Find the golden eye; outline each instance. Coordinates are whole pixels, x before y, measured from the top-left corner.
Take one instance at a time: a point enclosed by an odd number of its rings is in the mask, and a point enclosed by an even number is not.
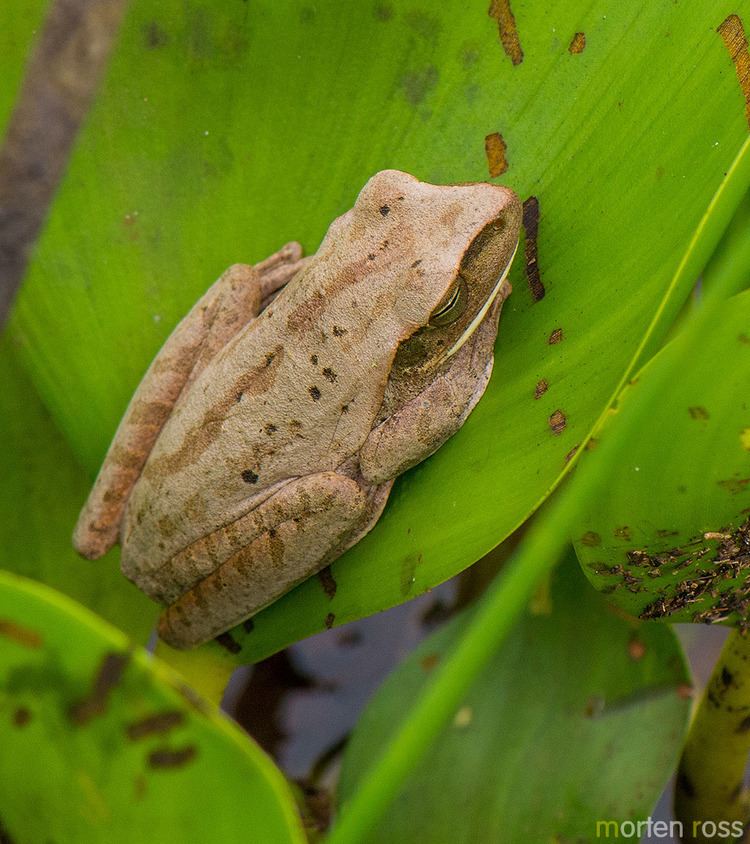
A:
[[[468,299],[468,294],[466,282],[462,276],[458,276],[457,283],[449,292],[447,296],[438,306],[431,316],[429,321],[429,325],[435,327],[440,327],[448,325],[456,321],[465,311]]]

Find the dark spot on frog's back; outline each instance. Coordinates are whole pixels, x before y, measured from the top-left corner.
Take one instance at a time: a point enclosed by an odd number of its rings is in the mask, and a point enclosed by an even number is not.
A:
[[[311,397],[314,401],[318,401],[321,397],[321,393],[320,389],[316,386],[310,386],[309,389],[309,393]]]
[[[337,373],[329,367],[325,367],[322,371],[323,376],[331,383],[334,383],[337,379]]]
[[[245,483],[252,484],[256,484],[259,477],[257,473],[250,469],[245,469],[241,474],[242,479]]]
[[[380,206],[379,211],[382,216],[387,216],[390,212],[390,208],[387,204]]]
[[[333,335],[337,337],[343,336],[347,333],[347,329],[341,327],[334,324],[333,329]]]

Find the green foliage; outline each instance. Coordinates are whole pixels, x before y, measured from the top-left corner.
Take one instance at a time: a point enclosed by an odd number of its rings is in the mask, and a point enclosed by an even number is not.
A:
[[[435,456],[398,483],[386,514],[374,532],[332,568],[339,591],[331,601],[314,579],[260,615],[239,659],[247,662],[321,628],[328,619],[340,623],[410,598],[469,565],[518,526],[554,486],[609,401],[653,322],[661,334],[726,222],[727,208],[704,215],[747,132],[740,94],[713,4],[695,1],[676,7],[624,4],[527,4],[515,10],[525,60],[513,67],[483,3],[468,11],[458,0],[427,10],[414,3],[362,3],[360,8],[263,2],[224,4],[139,1],[132,5],[103,90],[81,136],[16,309],[12,330],[27,372],[75,453],[93,473],[136,382],[169,330],[217,274],[232,261],[259,259],[289,238],[298,238],[312,252],[333,216],[349,207],[368,175],[389,165],[437,182],[487,178],[484,136],[502,133],[510,169],[499,180],[540,201],[539,262],[547,296],[534,303],[518,260],[512,275],[515,291],[503,314],[495,374],[486,396],[461,432]],[[575,55],[567,47],[575,31],[586,32],[586,49]],[[544,378],[549,390],[535,400],[536,385]],[[695,249],[687,251],[700,225],[703,233]],[[554,330],[562,328],[562,342],[549,344]]]
[[[735,397],[749,376],[740,326],[749,324],[747,292],[694,326],[665,349],[620,396],[617,413],[602,427],[613,397],[660,344],[750,183],[744,99],[718,28],[723,13],[707,0],[672,3],[513,3],[523,61],[515,66],[500,44],[497,21],[482,3],[362,0],[358,4],[133,0],[104,86],[78,142],[0,349],[0,434],[4,439],[0,494],[0,566],[66,591],[143,642],[155,611],[116,571],[116,554],[96,565],[77,560],[68,547],[74,518],[129,397],[152,356],[181,316],[230,262],[258,260],[291,238],[313,253],[331,220],[351,205],[361,185],[377,169],[397,167],[434,182],[488,179],[485,137],[501,133],[509,167],[497,180],[539,201],[538,262],[546,295],[536,300],[524,274],[523,243],[511,277],[515,291],[504,308],[492,383],[462,431],[432,458],[400,479],[378,528],[331,568],[336,590],[312,579],[256,617],[253,633],[233,631],[241,651],[231,656],[211,644],[191,664],[209,687],[228,669],[216,661],[249,662],[333,623],[343,623],[413,597],[468,566],[525,521],[570,469],[593,430],[598,440],[576,479],[547,505],[479,607],[441,632],[389,682],[358,732],[347,761],[345,810],[331,841],[356,841],[374,828],[412,769],[418,771],[382,829],[415,826],[420,837],[437,818],[446,793],[462,787],[490,825],[502,821],[522,841],[532,816],[551,833],[581,834],[607,804],[613,817],[638,817],[648,811],[678,743],[686,706],[674,693],[684,671],[668,631],[609,616],[566,567],[556,578],[551,616],[517,618],[573,532],[582,562],[613,566],[633,547],[660,554],[678,542],[704,530],[737,531],[747,500],[745,434],[750,424]],[[270,762],[214,713],[187,707],[170,672],[63,596],[4,575],[0,584],[1,825],[24,840],[44,840],[55,817],[55,840],[118,840],[117,836],[233,841],[252,829],[264,840],[300,841],[286,786]],[[15,84],[44,4],[9,0],[13,22],[0,36],[3,77]],[[735,293],[746,283],[732,268],[748,258],[746,206],[730,231],[732,262],[721,252],[706,274],[706,288]],[[71,706],[87,700],[105,655],[129,652],[128,661],[102,712],[79,724]],[[180,712],[175,731],[128,740],[127,726],[164,711]],[[667,583],[643,577],[641,592],[620,588],[613,597],[637,612]],[[149,758],[172,760],[186,746],[199,749],[178,767],[148,766]],[[473,714],[466,730],[444,727],[463,705]],[[543,796],[556,793],[568,827],[558,826]],[[501,734],[488,714],[499,700],[511,731]],[[535,752],[537,761],[505,779],[518,755]],[[647,653],[635,662],[626,647],[635,630]],[[440,663],[423,679],[419,658],[439,651]],[[563,756],[555,774],[537,756],[547,750]],[[585,50],[569,50],[574,33],[585,33]],[[6,118],[12,100],[5,86],[0,115]],[[565,783],[588,798],[574,806]],[[480,778],[500,758],[492,783]],[[747,1],[734,10],[750,20]]]
[[[39,400],[26,374],[18,364],[7,338],[0,345],[0,440],[7,445],[3,455],[2,486],[0,490],[0,526],[2,566],[19,574],[40,580],[93,608],[102,616],[138,640],[146,641],[155,618],[155,607],[142,593],[124,579],[119,570],[119,554],[113,554],[107,559],[93,563],[82,560],[72,549],[71,535],[81,502],[87,494],[87,481],[63,439]]]
[[[548,602],[523,617],[472,687],[455,716],[391,806],[385,818],[362,840],[398,842],[428,841],[435,844],[483,841],[586,841],[595,839],[595,817],[620,821],[642,818],[652,809],[676,760],[690,705],[684,693],[688,679],[675,638],[666,626],[625,620],[609,611],[603,599],[585,585],[572,556],[553,576]],[[359,721],[346,752],[338,796],[343,804],[357,791],[358,781],[422,688],[429,675],[463,633],[467,618],[461,615],[423,643],[385,682]]]
[[[257,841],[293,844],[305,841],[287,783],[271,761],[232,723],[195,695],[177,676],[81,606],[45,587],[8,574],[0,574],[0,708],[2,743],[0,758],[0,807],[2,839],[29,842],[130,842],[135,841],[194,842],[246,840],[249,829]]]
[[[576,534],[578,556],[588,576],[620,606],[635,615],[681,621],[746,620],[750,603],[747,581],[750,544],[748,457],[750,450],[750,407],[744,399],[750,379],[750,291],[737,295],[713,311],[711,319],[689,327],[648,364],[623,393],[616,413],[602,431],[602,437],[629,436],[627,459],[602,494],[588,505]],[[659,378],[664,385],[653,424],[637,428],[630,421],[643,391]]]

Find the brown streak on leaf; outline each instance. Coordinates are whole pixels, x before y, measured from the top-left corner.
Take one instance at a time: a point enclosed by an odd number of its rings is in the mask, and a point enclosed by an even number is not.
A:
[[[154,714],[127,725],[126,730],[127,737],[131,740],[135,741],[156,734],[163,734],[183,724],[185,719],[184,713],[178,710]]]
[[[539,301],[545,297],[545,289],[541,280],[538,259],[538,249],[537,242],[540,212],[538,198],[530,195],[523,203],[523,224],[525,232],[525,266],[527,278],[534,301]]]
[[[336,581],[332,574],[330,566],[327,566],[317,573],[318,578],[327,597],[331,600],[336,595],[337,587]]]
[[[586,37],[584,32],[576,32],[571,41],[568,49],[571,54],[580,54],[585,49],[586,43]]]
[[[559,435],[564,430],[567,424],[567,419],[564,413],[558,409],[549,417],[549,425],[554,435]]]
[[[105,713],[111,691],[120,683],[125,669],[130,659],[130,654],[126,652],[109,652],[103,657],[94,679],[93,686],[89,694],[78,702],[70,706],[69,713],[69,718],[76,726],[83,726],[96,717]]]
[[[149,754],[148,759],[148,765],[152,768],[157,769],[161,769],[181,767],[194,759],[197,753],[197,748],[193,745],[189,745],[177,750],[166,748],[156,749]]]
[[[4,636],[28,648],[36,649],[42,646],[43,640],[40,634],[32,629],[18,624],[7,619],[0,619],[0,636]]]
[[[229,632],[225,632],[215,637],[215,640],[219,645],[232,654],[237,654],[242,650],[242,646],[237,642]]]
[[[735,68],[738,81],[745,100],[745,113],[748,124],[750,128],[750,54],[748,50],[748,41],[741,18],[736,14],[730,14],[716,29],[722,38]]]
[[[534,399],[539,399],[547,391],[549,386],[546,379],[540,379],[537,383],[535,388],[534,395]]]
[[[499,37],[504,50],[515,66],[523,62],[523,54],[514,16],[510,6],[510,0],[491,0],[488,15],[497,21]]]
[[[501,175],[506,172],[508,168],[508,164],[506,156],[506,144],[502,135],[498,131],[485,136],[485,151],[488,164],[489,175],[493,178]]]

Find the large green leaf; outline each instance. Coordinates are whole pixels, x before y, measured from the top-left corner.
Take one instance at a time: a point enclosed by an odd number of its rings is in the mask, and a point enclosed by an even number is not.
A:
[[[0,87],[0,131],[4,128],[10,115],[25,68],[27,57],[34,37],[42,21],[44,12],[48,5],[47,0],[6,0],[3,4],[2,27],[0,27],[0,64],[3,74],[3,83]]]
[[[73,550],[70,539],[71,530],[87,488],[86,474],[75,461],[66,442],[42,406],[27,376],[17,362],[8,339],[0,341],[0,440],[4,445],[0,459],[0,567],[45,582],[93,608],[102,616],[141,641],[146,639],[155,617],[155,606],[119,573],[118,554],[95,564],[82,560]]]
[[[734,296],[699,325],[689,327],[644,368],[621,398],[619,409],[602,431],[604,437],[628,438],[628,458],[616,478],[584,511],[577,532],[576,550],[584,569],[594,584],[632,614],[655,618],[668,617],[672,621],[726,621],[746,625],[750,616],[750,590],[746,584],[750,560],[750,406],[747,398],[750,381],[750,291]],[[630,421],[644,389],[649,389],[655,378],[665,382],[658,415],[646,429],[636,428]]]
[[[86,610],[48,588],[4,573],[0,573],[0,839],[27,842],[128,842],[152,840],[162,842],[254,841],[300,843],[305,840],[288,786],[274,764],[227,719],[199,698],[174,674]]]
[[[676,760],[689,711],[688,679],[674,635],[665,625],[627,621],[609,611],[603,599],[586,585],[572,557],[553,574],[548,607],[524,617],[479,677],[455,716],[367,840],[397,842],[428,841],[432,844],[490,841],[519,842],[596,841],[597,821],[621,822],[642,819],[652,809]],[[344,804],[433,670],[463,631],[467,617],[461,616],[427,640],[385,682],[364,713],[346,750],[339,797]]]
[[[512,275],[515,291],[504,312],[493,379],[485,398],[457,437],[398,484],[378,529],[332,568],[337,592],[312,580],[259,616],[239,658],[254,658],[323,627],[378,610],[417,594],[470,564],[522,522],[555,484],[619,384],[651,324],[663,332],[749,181],[746,167],[729,168],[747,133],[743,100],[727,50],[716,30],[722,16],[708,0],[680,4],[528,2],[514,9],[524,60],[515,66],[501,48],[496,18],[487,15],[487,3],[451,1],[429,9],[414,1],[300,4],[267,0],[230,4],[135,1],[103,92],[85,128],[16,310],[13,329],[33,381],[77,454],[94,471],[137,379],[171,327],[227,263],[258,259],[292,237],[314,251],[330,219],[350,206],[360,186],[377,168],[398,167],[435,182],[487,178],[485,136],[502,133],[510,166],[500,180],[540,201],[539,264],[547,296],[534,302],[519,259]],[[583,53],[567,49],[575,32],[587,35]],[[535,400],[535,388],[543,379],[549,389]],[[721,201],[709,205],[724,182]]]

